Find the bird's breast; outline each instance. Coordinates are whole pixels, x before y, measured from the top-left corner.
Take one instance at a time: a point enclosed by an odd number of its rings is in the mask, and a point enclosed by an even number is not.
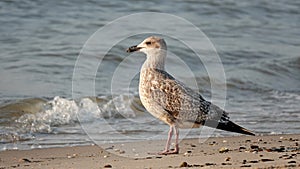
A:
[[[153,105],[154,107],[156,103],[157,102],[153,101],[154,93],[159,87],[159,81],[153,73],[151,69],[145,69],[147,70],[142,70],[140,74],[139,90],[139,94],[141,101],[144,106],[148,111],[150,110]]]

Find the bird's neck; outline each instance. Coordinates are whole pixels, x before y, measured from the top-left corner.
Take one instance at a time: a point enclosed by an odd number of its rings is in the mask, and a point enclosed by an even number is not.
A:
[[[146,69],[150,68],[162,70],[165,70],[165,65],[166,51],[156,50],[158,51],[152,51],[151,53],[147,53],[147,58],[142,67],[142,69]]]

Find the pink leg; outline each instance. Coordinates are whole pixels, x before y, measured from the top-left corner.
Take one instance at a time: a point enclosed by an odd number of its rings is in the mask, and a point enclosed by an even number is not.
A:
[[[175,126],[174,125],[175,131],[175,148],[173,152],[175,153],[173,154],[178,154],[179,152],[179,129]]]
[[[170,126],[169,132],[168,134],[168,138],[166,144],[165,150],[162,152],[158,154],[164,155],[171,154],[178,154],[179,152],[178,140],[179,136],[179,131],[177,127],[175,126]],[[174,151],[169,151],[169,148],[170,146],[173,133],[173,129],[175,129],[175,147]]]
[[[164,155],[164,154],[168,154],[170,145],[171,143],[171,141],[173,133],[173,126],[170,126],[170,128],[168,134],[168,138],[166,143],[165,150],[159,153],[159,154]]]

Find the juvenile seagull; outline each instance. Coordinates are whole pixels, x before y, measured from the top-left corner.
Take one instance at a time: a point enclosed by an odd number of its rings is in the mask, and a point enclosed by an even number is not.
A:
[[[139,95],[142,103],[148,112],[150,112],[152,115],[166,123],[170,126],[165,150],[158,154],[179,154],[179,149],[178,140],[179,136],[179,132],[178,128],[188,128],[199,127],[204,124],[210,127],[215,127],[218,129],[234,132],[250,135],[254,135],[253,133],[229,120],[228,114],[217,106],[206,100],[198,93],[187,87],[182,83],[177,80],[165,71],[165,61],[167,53],[167,47],[163,38],[152,36],[147,38],[138,45],[128,48],[127,52],[139,51],[146,54],[147,58],[142,67],[140,72],[139,91]],[[175,136],[175,147],[173,151],[170,150],[170,144],[173,133],[174,130]]]

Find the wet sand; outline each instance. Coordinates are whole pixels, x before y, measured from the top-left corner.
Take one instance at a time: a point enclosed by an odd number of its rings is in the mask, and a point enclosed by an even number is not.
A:
[[[175,155],[170,155],[166,156],[153,154],[163,149],[166,140],[156,141],[150,141],[116,144],[107,144],[99,146],[85,146],[58,148],[39,149],[29,150],[10,150],[0,152],[0,169],[15,168],[23,168],[64,169],[71,168],[78,169],[87,168],[91,169],[108,168],[114,168],[118,169],[125,168],[131,169],[135,168],[139,169],[148,168],[148,169],[165,168],[300,168],[300,134],[293,134],[289,135],[250,136],[223,137],[203,139],[185,139],[180,142],[180,153]]]

